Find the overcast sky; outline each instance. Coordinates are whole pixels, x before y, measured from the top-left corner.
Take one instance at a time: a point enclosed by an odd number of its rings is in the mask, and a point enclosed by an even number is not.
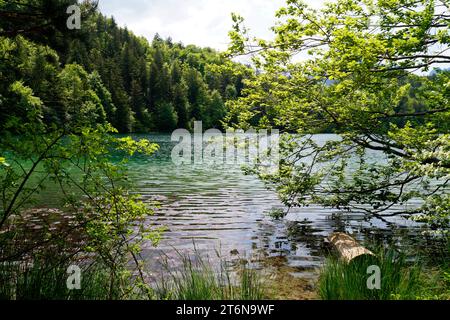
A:
[[[180,41],[186,44],[194,44],[200,46],[206,46],[222,50],[226,49],[229,41],[228,34],[232,24],[231,17],[232,12],[240,13],[246,20],[246,25],[251,31],[252,35],[264,38],[271,38],[271,33],[269,29],[275,21],[274,15],[276,10],[284,5],[285,0],[100,0],[99,5],[102,13],[108,16],[114,16],[119,26],[126,26],[137,35],[144,36],[150,40],[158,32],[163,38],[170,37],[176,42]],[[306,0],[316,7],[324,0]]]

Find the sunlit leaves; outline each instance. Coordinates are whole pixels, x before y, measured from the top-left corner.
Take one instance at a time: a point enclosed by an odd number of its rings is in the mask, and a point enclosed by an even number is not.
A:
[[[149,143],[151,142],[145,139],[142,139],[138,141],[135,140],[131,137],[126,137],[124,138],[118,138],[117,141],[117,149],[119,150],[126,151],[130,156],[136,153],[139,153],[149,155],[153,154],[153,153],[159,149],[159,147],[157,144]]]
[[[249,53],[257,53],[257,67],[262,69],[256,77],[247,81],[243,97],[228,104],[230,109],[228,120],[233,126],[275,126],[287,131],[302,134],[291,142],[281,146],[282,159],[278,175],[261,177],[278,190],[283,201],[289,205],[305,205],[317,203],[342,209],[352,208],[374,214],[381,214],[396,204],[404,204],[413,198],[422,200],[429,218],[433,219],[432,206],[439,212],[444,212],[436,199],[444,199],[448,189],[449,167],[449,71],[436,71],[428,77],[410,74],[415,71],[425,72],[448,61],[448,11],[436,1],[396,0],[341,0],[327,3],[321,10],[313,10],[301,1],[290,0],[276,14],[280,22],[273,28],[275,41],[256,41],[257,47],[241,43],[251,37],[241,38],[239,48],[246,48]],[[320,132],[340,133],[342,139],[319,145],[302,141],[305,135]],[[414,207],[404,213],[416,212]],[[300,54],[303,59],[294,59]]]

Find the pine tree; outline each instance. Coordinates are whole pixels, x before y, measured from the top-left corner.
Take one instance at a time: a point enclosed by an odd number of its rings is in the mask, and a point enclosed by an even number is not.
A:
[[[181,128],[191,129],[190,124],[190,106],[187,95],[187,86],[184,81],[179,82],[181,83],[176,84],[173,90],[173,101],[178,117],[178,127]]]
[[[220,94],[217,90],[214,90],[211,95],[210,102],[208,109],[209,123],[210,127],[215,128],[219,128],[222,126],[220,122],[225,117],[226,113],[225,107],[224,103]]]
[[[187,93],[189,103],[191,107],[190,110],[190,118],[196,120],[202,120],[206,106],[208,105],[208,94],[206,85],[203,80],[201,74],[195,69],[189,68],[185,69],[184,78],[186,82],[188,90]]]
[[[175,130],[177,126],[178,119],[173,104],[169,102],[162,101],[157,103],[156,108],[156,122],[158,131],[165,132],[169,132]]]

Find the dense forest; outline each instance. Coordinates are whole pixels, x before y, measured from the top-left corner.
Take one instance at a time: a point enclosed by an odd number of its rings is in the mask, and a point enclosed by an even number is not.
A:
[[[191,128],[194,120],[202,121],[207,128],[219,128],[226,112],[224,103],[228,100],[237,98],[241,93],[243,86],[243,79],[251,71],[244,66],[233,63],[213,49],[173,43],[171,39],[161,39],[157,34],[151,43],[126,29],[119,27],[113,18],[107,18],[97,11],[95,3],[83,3],[81,30],[63,30],[68,16],[65,8],[75,1],[19,1],[2,3],[2,35],[0,39],[1,55],[0,114],[21,118],[24,112],[18,108],[10,109],[12,105],[20,106],[20,100],[25,95],[36,97],[35,103],[40,105],[42,119],[48,124],[64,125],[74,121],[109,122],[122,133],[132,132],[171,131],[176,128]],[[24,30],[14,30],[18,22],[24,26]],[[0,124],[4,125],[7,117],[1,117]],[[232,68],[222,68],[226,64]]]

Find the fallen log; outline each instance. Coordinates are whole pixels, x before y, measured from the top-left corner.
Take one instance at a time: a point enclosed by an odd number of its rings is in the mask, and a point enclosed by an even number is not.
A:
[[[362,257],[370,258],[371,257],[375,258],[375,255],[369,250],[360,245],[354,238],[344,233],[333,233],[327,239],[329,243],[337,252],[340,258],[347,263],[349,263],[357,258]]]

